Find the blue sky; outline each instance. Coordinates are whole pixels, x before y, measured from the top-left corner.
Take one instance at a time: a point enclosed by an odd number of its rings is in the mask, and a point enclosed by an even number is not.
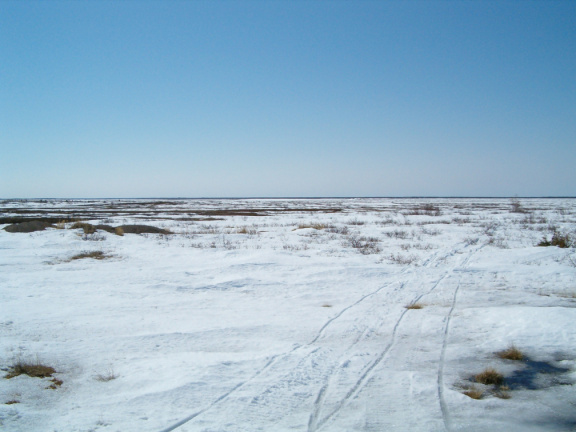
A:
[[[576,1],[96,1],[0,1],[0,197],[140,197],[413,196],[576,196]]]

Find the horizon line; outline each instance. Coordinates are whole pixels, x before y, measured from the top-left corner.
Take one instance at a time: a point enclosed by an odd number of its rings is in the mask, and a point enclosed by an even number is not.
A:
[[[24,198],[20,197],[6,198],[0,197],[0,200],[5,201],[16,200],[20,201],[29,200],[162,200],[231,200],[254,199],[275,199],[279,200],[284,199],[308,199],[312,200],[331,199],[561,199],[575,199],[576,196],[553,195],[545,196],[456,196],[424,195],[404,196],[256,196],[252,197],[248,196],[230,197],[212,197],[208,196],[204,197],[106,197],[34,197]]]

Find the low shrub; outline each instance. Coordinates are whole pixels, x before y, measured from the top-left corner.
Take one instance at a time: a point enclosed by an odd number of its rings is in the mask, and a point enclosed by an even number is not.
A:
[[[418,256],[412,254],[408,255],[403,255],[398,253],[397,255],[391,254],[387,258],[393,263],[403,265],[409,265],[414,263],[418,261]]]
[[[374,254],[381,252],[381,250],[378,244],[380,240],[374,237],[366,237],[362,236],[350,235],[344,243],[344,246],[348,246],[358,250],[361,254],[365,255]]]
[[[551,240],[549,240],[545,237],[539,242],[537,246],[547,247],[550,246],[556,246],[560,248],[568,248],[572,246],[573,242],[568,234],[562,234],[558,231],[556,229],[553,233]]]
[[[527,213],[527,211],[522,205],[519,199],[515,198],[510,199],[511,209],[510,211],[513,213]]]

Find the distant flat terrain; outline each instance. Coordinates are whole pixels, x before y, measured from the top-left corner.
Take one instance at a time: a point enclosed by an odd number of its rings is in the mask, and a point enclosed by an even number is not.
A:
[[[8,431],[120,431],[124,432],[245,431],[576,431],[576,329],[576,199],[384,199],[352,198],[348,199],[0,200],[0,429]]]

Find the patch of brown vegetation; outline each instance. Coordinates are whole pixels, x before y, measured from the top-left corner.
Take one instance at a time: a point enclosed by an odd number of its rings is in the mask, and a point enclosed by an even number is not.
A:
[[[513,346],[511,346],[505,350],[496,353],[497,356],[503,359],[512,360],[516,360],[516,361],[524,359],[524,355],[519,349],[512,345]]]
[[[484,397],[484,393],[482,390],[475,388],[471,388],[464,391],[463,390],[463,394],[473,399],[477,400],[482,399],[483,395]]]
[[[10,379],[14,377],[22,375],[26,375],[30,377],[34,377],[41,378],[52,377],[52,374],[57,372],[54,368],[41,364],[40,362],[30,363],[23,361],[19,361],[10,367],[10,371],[5,377],[6,379]]]
[[[94,259],[101,260],[112,257],[110,256],[112,255],[106,255],[104,252],[100,251],[86,251],[75,255],[71,257],[68,261],[70,261],[89,258]]]
[[[502,374],[497,371],[493,368],[487,368],[482,372],[474,376],[475,381],[482,384],[489,385],[498,385],[502,384],[504,378]]]
[[[46,389],[50,389],[55,390],[60,387],[63,383],[63,381],[56,378],[51,379],[53,380],[49,380],[53,383],[46,388]]]

